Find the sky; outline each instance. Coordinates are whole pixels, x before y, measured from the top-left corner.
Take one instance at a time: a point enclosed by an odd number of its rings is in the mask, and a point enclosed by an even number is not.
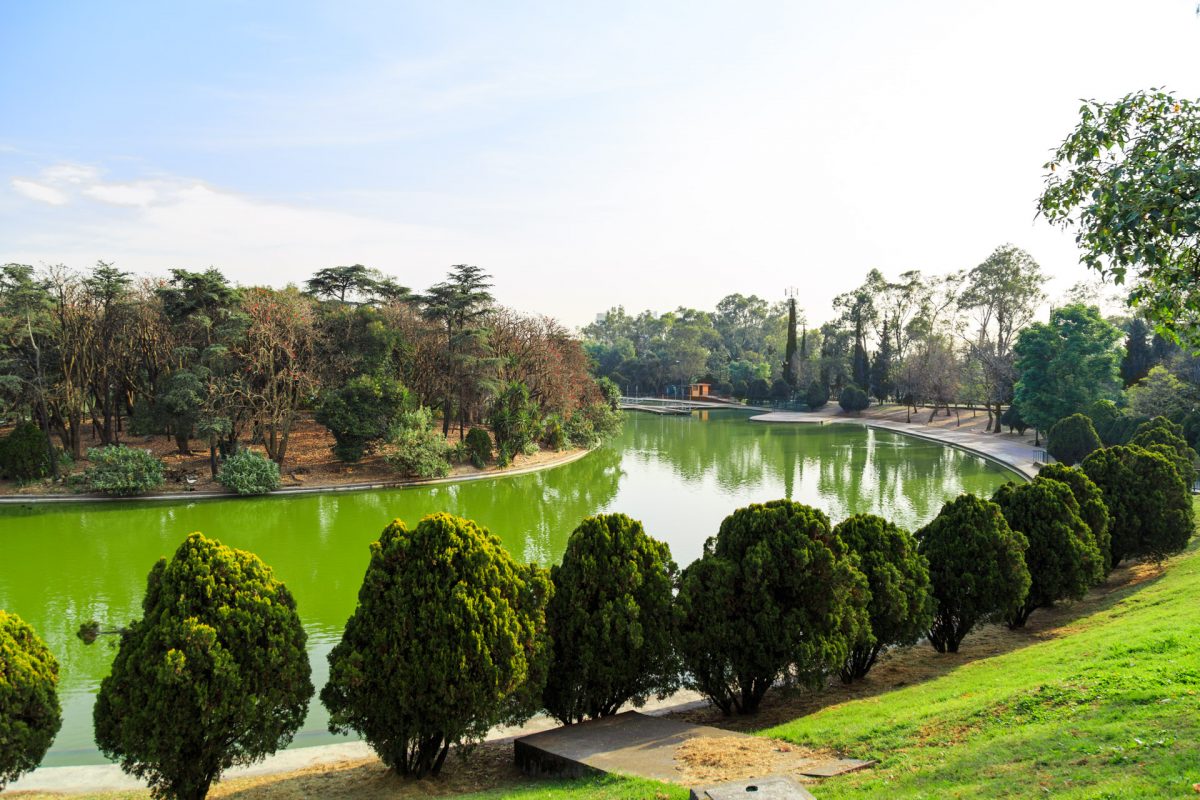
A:
[[[857,285],[872,267],[891,277],[912,268],[935,274],[973,267],[1004,242],[1027,249],[1051,277],[1051,297],[1089,276],[1078,263],[1073,236],[1034,216],[1047,159],[1076,123],[1081,99],[1113,100],[1138,89],[1158,87],[1200,98],[1200,23],[1194,0],[913,0],[682,2],[208,2],[0,3],[0,261],[90,269],[99,259],[143,275],[214,266],[239,283],[299,284],[319,268],[362,262],[419,291],[440,280],[453,263],[477,264],[493,274],[498,302],[579,326],[616,304],[628,309],[710,308],[734,291],[779,300],[793,286],[810,324],[832,318],[831,298]]]

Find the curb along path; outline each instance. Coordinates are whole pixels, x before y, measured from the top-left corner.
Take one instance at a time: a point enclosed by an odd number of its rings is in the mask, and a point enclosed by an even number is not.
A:
[[[830,424],[855,424],[884,430],[944,444],[969,452],[1005,467],[1017,473],[1027,480],[1033,480],[1040,468],[1041,449],[1006,437],[1002,434],[983,434],[928,427],[917,424],[862,418],[844,417],[805,412],[773,412],[752,417],[749,421],[773,423]]]

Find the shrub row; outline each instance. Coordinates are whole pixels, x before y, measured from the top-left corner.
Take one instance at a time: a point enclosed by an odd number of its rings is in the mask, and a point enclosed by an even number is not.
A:
[[[955,652],[975,624],[994,619],[1020,628],[1036,609],[1081,596],[1121,560],[1137,556],[1158,558],[1183,548],[1192,532],[1191,506],[1181,477],[1167,456],[1132,444],[1095,451],[1077,468],[1051,464],[1032,483],[1003,485],[990,500],[962,494],[914,535],[874,515],[857,515],[833,526],[821,511],[783,499],[738,509],[723,521],[698,560],[679,572],[666,545],[650,537],[638,522],[618,513],[586,518],[571,535],[561,563],[549,571],[515,561],[485,528],[445,513],[425,517],[413,530],[395,520],[374,544],[354,613],[329,658],[329,680],[320,694],[334,732],[357,731],[392,769],[407,775],[437,774],[452,744],[478,740],[496,724],[518,724],[542,708],[565,724],[607,715],[689,685],[726,712],[751,713],[777,682],[819,686],[836,673],[846,682],[865,676],[885,648],[915,644],[924,635],[938,652]],[[258,558],[192,533],[169,561],[161,560],[149,574],[142,617],[123,631],[119,651],[95,705],[95,730],[100,749],[165,797],[202,797],[223,771],[286,746],[302,722],[312,691],[303,630],[290,594]],[[0,687],[0,732],[9,736],[0,777],[10,779],[38,762],[58,727],[54,660],[22,623],[0,613],[0,651],[24,653],[30,671]],[[16,736],[8,733],[17,718],[39,720]]]

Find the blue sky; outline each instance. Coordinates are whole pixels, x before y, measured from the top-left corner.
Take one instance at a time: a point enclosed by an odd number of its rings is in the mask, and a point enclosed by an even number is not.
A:
[[[889,275],[917,267],[935,273],[973,266],[1004,241],[1027,248],[1055,278],[1052,295],[1083,277],[1070,237],[1033,218],[1043,162],[1074,123],[1080,97],[1112,98],[1154,85],[1200,98],[1200,24],[1192,0],[1057,0],[1053,2],[794,2],[526,3],[8,3],[0,8],[0,260],[87,268],[99,258],[140,273],[216,265],[241,282],[288,283],[330,264],[367,263],[420,290],[438,280],[451,263],[476,263],[493,272],[500,301],[579,325],[613,304],[664,310],[681,304],[707,307],[734,290],[779,299],[787,286],[798,286],[810,321],[828,318],[830,300],[876,266]]]

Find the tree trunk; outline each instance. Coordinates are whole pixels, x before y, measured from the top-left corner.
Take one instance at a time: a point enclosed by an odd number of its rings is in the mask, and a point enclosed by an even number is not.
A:
[[[188,432],[181,432],[177,431],[174,436],[177,449],[177,452],[181,455],[191,455],[191,452],[189,448],[189,439]]]
[[[217,449],[217,444],[215,440],[210,439],[209,448],[210,454],[210,467],[211,477],[215,480],[217,477],[218,472]]]

